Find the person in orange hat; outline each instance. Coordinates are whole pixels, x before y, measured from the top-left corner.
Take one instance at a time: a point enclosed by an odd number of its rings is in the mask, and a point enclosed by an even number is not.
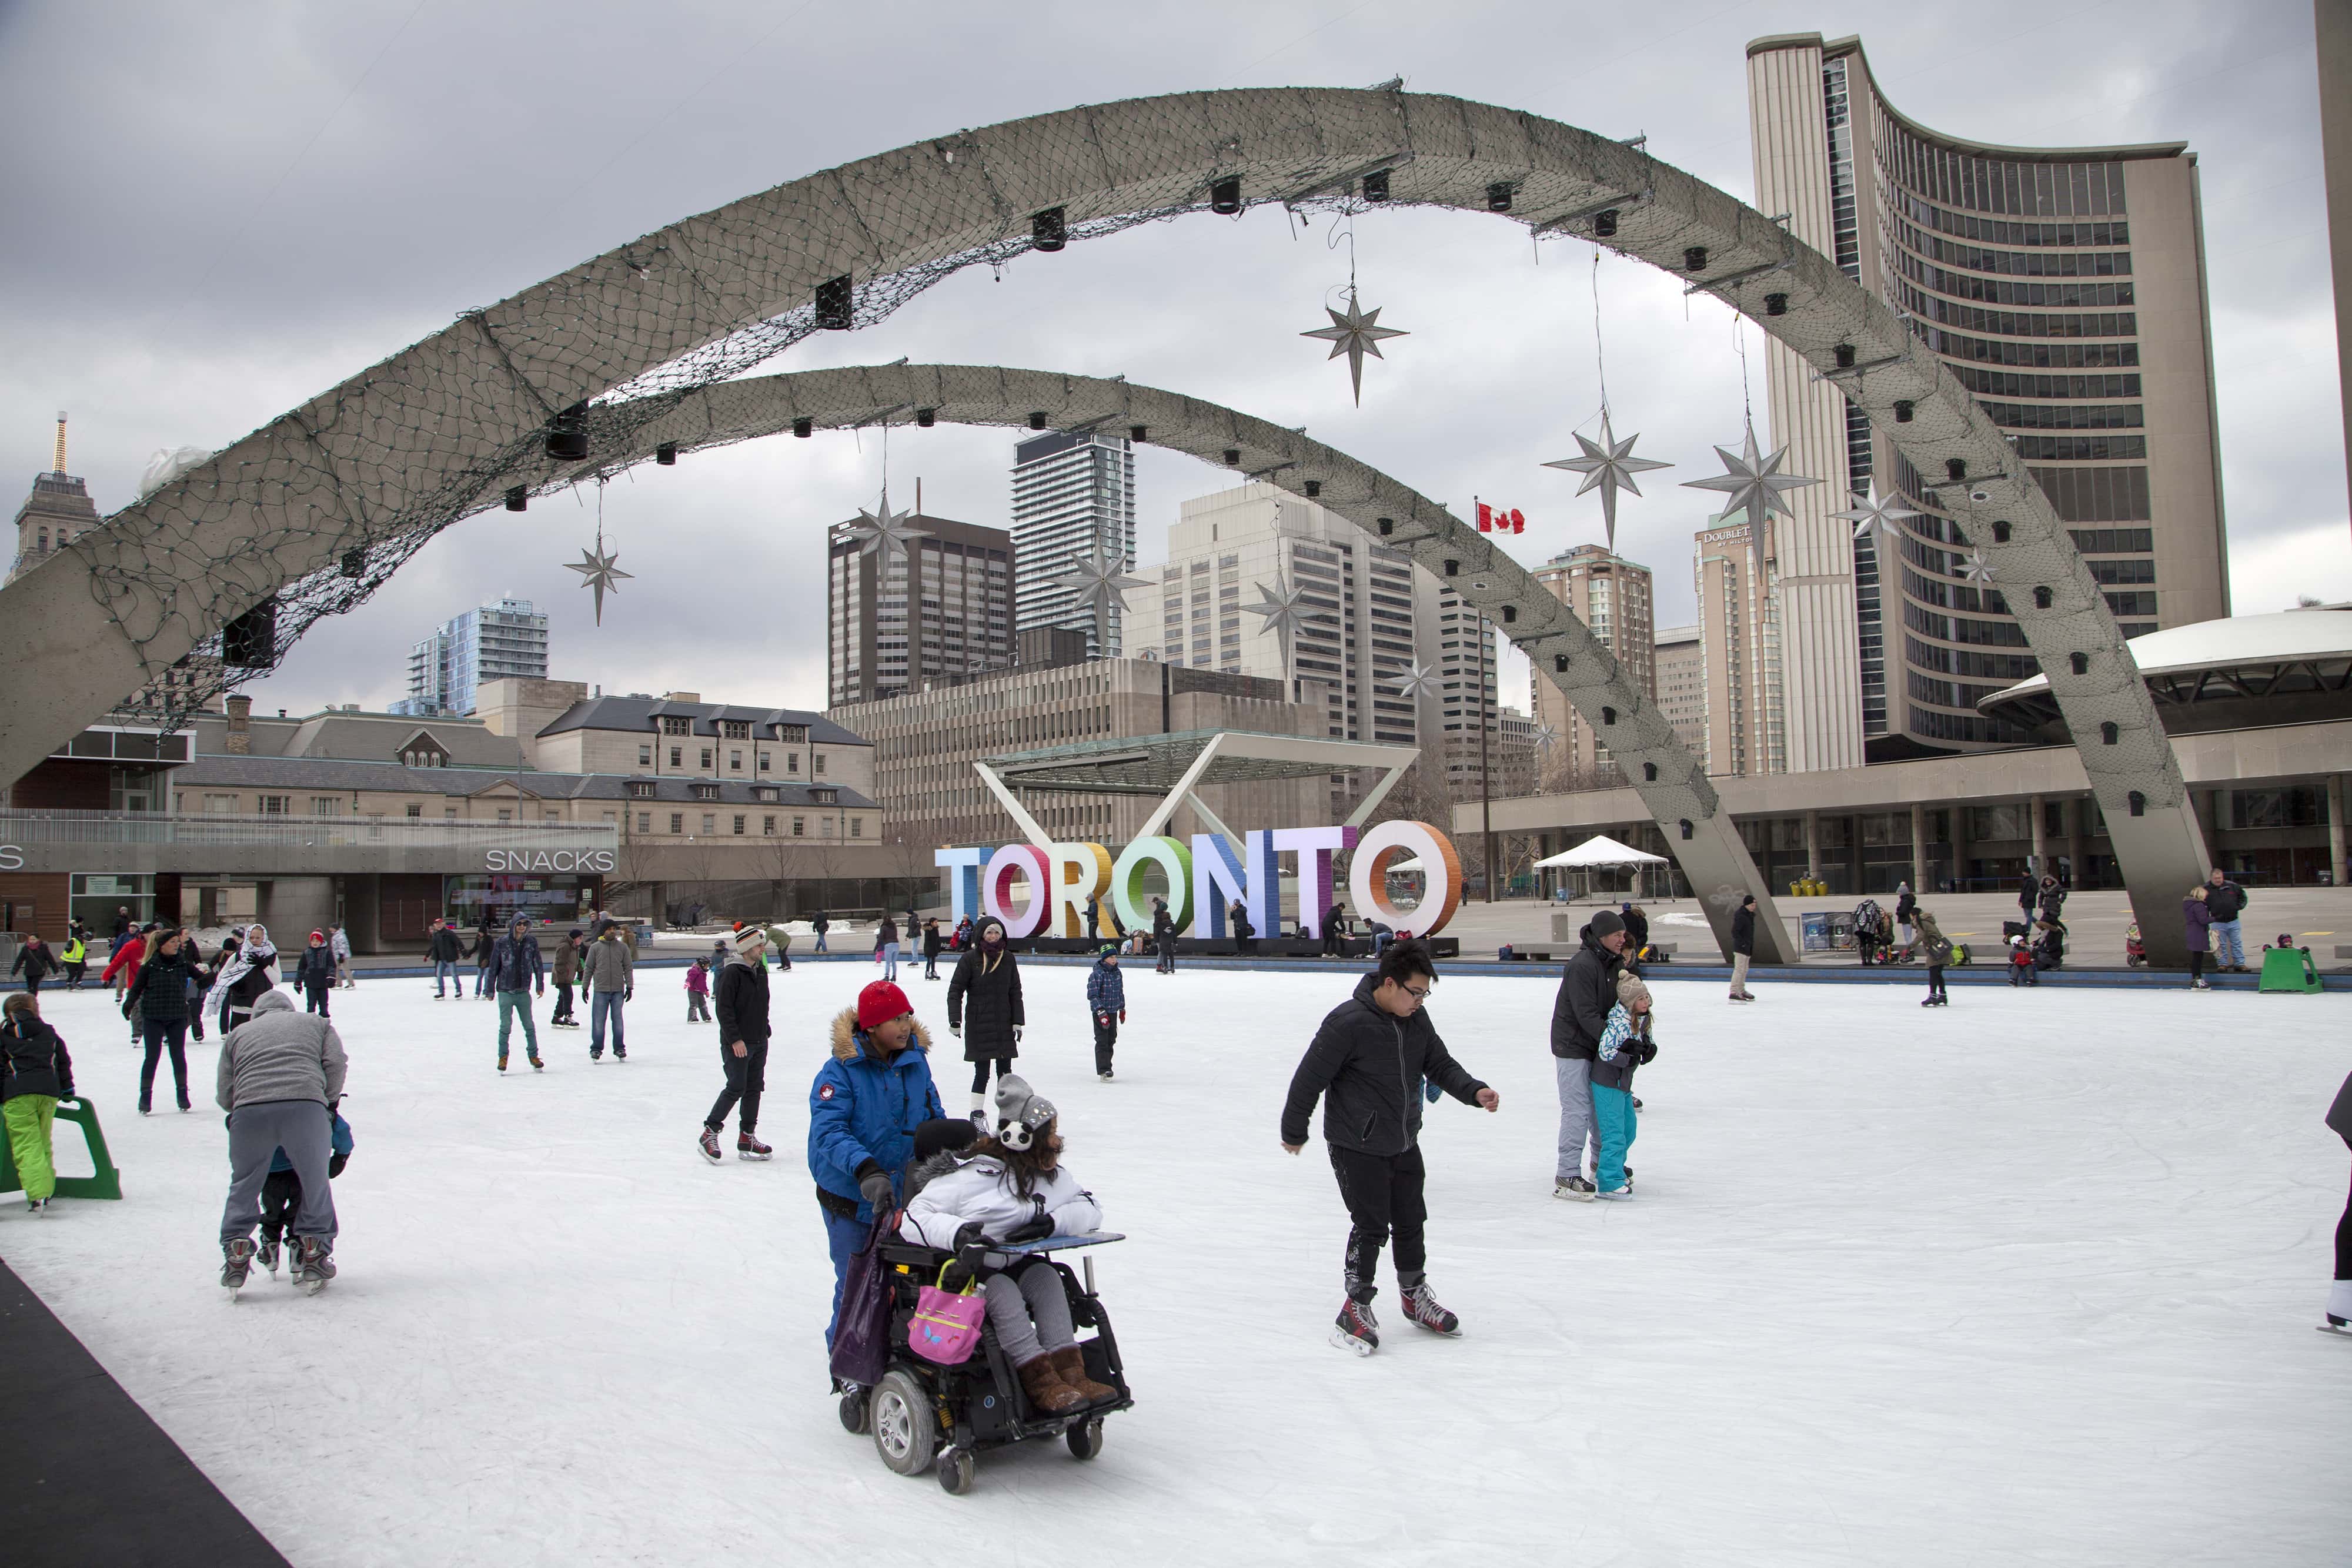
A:
[[[915,1018],[908,998],[894,981],[877,981],[864,988],[855,1007],[844,1009],[832,1023],[832,1055],[812,1082],[807,1151],[835,1276],[833,1309],[825,1337],[829,1352],[850,1257],[866,1243],[875,1219],[897,1209],[904,1197],[899,1184],[915,1151],[914,1135],[920,1124],[944,1115],[929,1065],[929,1037]]]

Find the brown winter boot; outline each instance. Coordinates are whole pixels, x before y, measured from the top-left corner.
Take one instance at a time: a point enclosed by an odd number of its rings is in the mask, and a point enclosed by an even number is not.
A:
[[[1092,1379],[1087,1375],[1082,1350],[1076,1344],[1048,1354],[1055,1371],[1064,1385],[1074,1390],[1089,1406],[1115,1401],[1118,1396],[1116,1389]]]
[[[1017,1368],[1019,1379],[1032,1405],[1045,1415],[1062,1415],[1081,1408],[1087,1401],[1060,1380],[1051,1354],[1042,1354]]]

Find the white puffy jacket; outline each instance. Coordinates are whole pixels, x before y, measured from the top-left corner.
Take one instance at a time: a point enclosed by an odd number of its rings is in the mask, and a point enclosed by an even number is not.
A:
[[[1031,1199],[1018,1196],[1005,1164],[992,1156],[979,1156],[929,1182],[908,1205],[901,1228],[901,1234],[932,1247],[950,1248],[965,1224],[978,1221],[986,1239],[1000,1240],[1038,1212],[1039,1203],[1054,1223],[1054,1235],[1084,1235],[1102,1228],[1102,1208],[1066,1167],[1058,1166],[1037,1183]]]

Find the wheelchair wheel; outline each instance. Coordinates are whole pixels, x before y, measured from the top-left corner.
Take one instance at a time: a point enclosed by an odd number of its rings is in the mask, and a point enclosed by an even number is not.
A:
[[[842,1393],[838,1405],[839,1418],[845,1429],[854,1435],[867,1435],[871,1428],[870,1391],[861,1388],[854,1388]]]
[[[1103,1438],[1103,1424],[1099,1416],[1072,1425],[1066,1432],[1066,1441],[1072,1457],[1082,1461],[1091,1460],[1101,1452]]]
[[[871,1393],[868,1408],[876,1448],[885,1465],[899,1475],[917,1476],[930,1467],[937,1443],[937,1427],[929,1396],[910,1373],[893,1369]]]
[[[951,1495],[961,1495],[969,1491],[973,1484],[975,1470],[975,1458],[969,1449],[952,1448],[940,1452],[934,1469],[941,1488]]]

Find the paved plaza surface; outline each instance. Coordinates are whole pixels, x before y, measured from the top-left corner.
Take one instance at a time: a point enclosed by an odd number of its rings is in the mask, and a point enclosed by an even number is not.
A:
[[[2352,1521],[2340,1460],[2352,1444],[2352,1343],[2317,1333],[2347,1153],[2320,1120],[2347,1066],[2346,998],[1992,988],[1923,1010],[1912,988],[1793,987],[1737,1009],[1714,986],[1659,982],[1659,1060],[1642,1073],[1638,1197],[1621,1205],[1556,1202],[1549,977],[1442,979],[1433,1016],[1460,1058],[1502,1093],[1495,1116],[1447,1101],[1429,1109],[1431,1281],[1467,1330],[1444,1342],[1403,1324],[1383,1270],[1381,1354],[1363,1362],[1328,1346],[1347,1224],[1320,1145],[1292,1160],[1276,1147],[1276,1113],[1300,1049],[1347,983],[1313,973],[1134,974],[1115,1084],[1094,1079],[1078,968],[1033,968],[1021,1069],[1063,1109],[1070,1164],[1129,1239],[1097,1254],[1137,1398],[1089,1466],[1045,1443],[983,1455],[971,1496],[893,1475],[835,1420],[819,1342],[831,1278],[802,1151],[822,1026],[871,972],[825,964],[779,976],[764,1164],[703,1164],[692,1138],[719,1079],[715,1031],[688,1024],[677,970],[648,971],[631,1013],[631,1061],[590,1064],[584,1032],[541,1031],[547,1072],[494,1072],[490,1003],[432,1000],[428,981],[377,978],[335,996],[358,1150],[336,1187],[341,1276],[316,1300],[260,1275],[233,1304],[215,1282],[226,1152],[208,1046],[193,1051],[200,1111],[133,1115],[136,1056],[103,996],[44,994],[111,1137],[127,1197],[35,1219],[0,1205],[0,1254],[272,1542],[303,1568],[732,1562],[923,1563],[1001,1541],[1047,1541],[1054,1554],[1137,1563],[2312,1563],[2339,1560]],[[920,1016],[944,1038],[944,984],[907,979]]]

